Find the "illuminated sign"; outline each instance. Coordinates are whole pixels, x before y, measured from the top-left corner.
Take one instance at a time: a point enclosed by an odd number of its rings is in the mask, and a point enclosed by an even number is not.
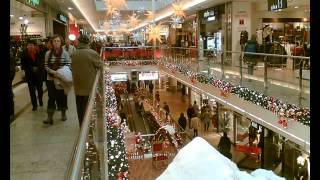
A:
[[[287,0],[268,0],[268,11],[278,11],[276,10],[287,8]]]
[[[39,5],[40,4],[40,0],[27,0],[28,3],[34,6]]]
[[[61,21],[62,22],[67,23],[67,17],[61,14],[58,14],[57,17],[57,19]]]
[[[114,81],[127,81],[128,79],[128,75],[126,74],[111,74],[111,80]]]
[[[215,15],[214,11],[210,11],[206,10],[208,11],[204,12],[204,18],[209,18],[207,17],[214,16]]]
[[[139,80],[154,80],[159,79],[159,75],[158,72],[142,72],[140,73],[139,74]]]
[[[207,20],[210,21],[215,21],[216,19],[216,17],[214,16],[210,16],[210,18],[209,16]]]

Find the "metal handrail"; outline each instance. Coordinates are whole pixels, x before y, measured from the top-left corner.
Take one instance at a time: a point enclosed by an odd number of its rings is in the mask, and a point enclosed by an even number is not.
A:
[[[176,47],[160,46],[135,46],[133,47],[129,46],[127,47],[102,47],[101,49],[101,53],[106,49],[141,49],[145,48],[164,49],[174,49],[189,50],[193,50],[200,51],[198,50],[209,51],[213,51],[217,53],[242,53],[252,55],[266,56],[275,57],[284,57],[289,58],[310,60],[310,57],[302,56],[283,55],[266,53],[257,53],[240,51],[236,51],[220,50],[213,49],[195,48]]]
[[[90,117],[92,113],[95,98],[96,88],[98,86],[98,82],[100,77],[100,73],[99,70],[96,74],[95,80],[90,94],[88,103],[87,107],[81,127],[80,132],[78,136],[76,146],[75,146],[71,156],[71,161],[69,165],[66,177],[67,180],[78,180],[83,162],[85,153],[86,141],[89,131]]]

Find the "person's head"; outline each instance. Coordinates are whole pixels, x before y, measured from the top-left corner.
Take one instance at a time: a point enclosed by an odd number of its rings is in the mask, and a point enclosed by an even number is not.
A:
[[[83,34],[79,36],[81,37],[78,38],[79,43],[81,44],[88,45],[90,42],[89,37],[86,35]]]
[[[181,113],[180,116],[183,117],[184,115],[184,113]]]
[[[53,49],[56,50],[60,49],[62,47],[63,39],[60,35],[54,35],[51,40],[51,44]]]
[[[195,102],[194,100],[194,104],[197,104],[196,100]]]
[[[159,91],[156,91],[157,94],[159,94]]]
[[[227,137],[227,132],[225,130],[223,133],[223,137]]]
[[[32,51],[36,50],[36,42],[32,40],[28,40],[27,43],[26,47],[29,52]]]
[[[52,49],[52,47],[51,38],[49,37],[44,40],[45,44],[45,47],[48,49]]]

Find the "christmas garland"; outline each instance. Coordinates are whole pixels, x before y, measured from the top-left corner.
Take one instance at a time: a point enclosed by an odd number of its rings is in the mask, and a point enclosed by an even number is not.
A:
[[[110,73],[109,71],[106,71],[104,75],[105,85],[105,94],[106,104],[105,115],[107,134],[107,140],[108,156],[107,154],[108,160],[108,173],[109,179],[115,180],[118,179],[128,179],[128,160],[126,154],[124,138],[124,134],[125,128],[124,126],[120,125],[119,119],[117,115],[117,103],[114,90],[112,87],[112,83]]]
[[[216,87],[221,89],[221,95],[226,97],[228,93],[232,93],[243,99],[251,102],[273,112],[277,114],[281,117],[284,117],[292,120],[297,121],[307,126],[310,126],[310,108],[301,108],[296,105],[292,104],[288,104],[280,100],[273,97],[267,96],[262,93],[244,87],[232,85],[231,83],[221,80],[203,73],[198,73],[193,71],[185,65],[175,64],[167,62],[161,61],[158,64],[168,69],[174,73],[178,71],[182,74],[190,77],[191,82],[194,84],[198,82],[206,84],[210,84]]]

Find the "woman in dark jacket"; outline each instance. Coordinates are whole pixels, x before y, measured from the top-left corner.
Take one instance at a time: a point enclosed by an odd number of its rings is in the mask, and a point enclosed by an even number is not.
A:
[[[41,106],[43,106],[43,100],[42,102],[43,93],[43,73],[44,65],[40,58],[39,59],[39,54],[37,50],[36,49],[36,43],[33,41],[29,41],[28,40],[26,49],[22,56],[21,61],[22,68],[25,72],[25,78],[28,85],[30,96],[33,107],[32,111],[36,111],[38,106],[37,101],[36,91],[37,91],[39,104]]]
[[[220,139],[218,146],[218,148],[221,154],[222,154],[226,157],[230,159],[232,158],[232,155],[230,151],[231,149],[231,142],[229,138],[228,137],[226,132],[223,132],[223,136]]]

